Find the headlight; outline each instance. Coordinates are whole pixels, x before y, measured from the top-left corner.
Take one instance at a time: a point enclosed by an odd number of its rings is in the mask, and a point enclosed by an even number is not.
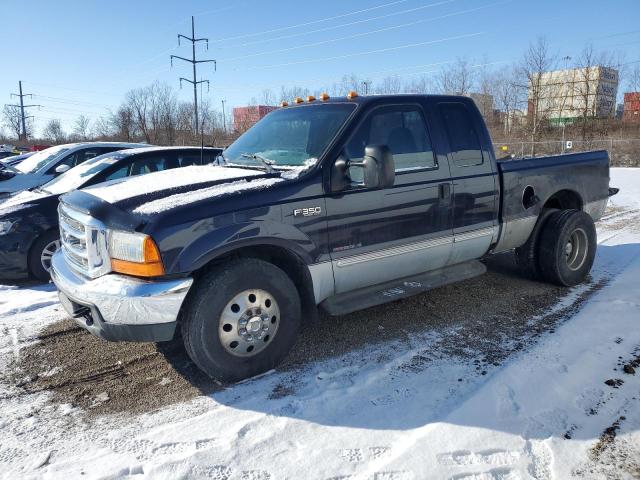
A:
[[[15,220],[0,220],[0,235],[5,235],[9,233],[17,221]]]
[[[138,276],[149,277],[164,275],[164,270],[159,251],[156,244],[150,236],[144,234],[112,230],[108,232],[108,249],[111,260],[111,268],[115,272]]]

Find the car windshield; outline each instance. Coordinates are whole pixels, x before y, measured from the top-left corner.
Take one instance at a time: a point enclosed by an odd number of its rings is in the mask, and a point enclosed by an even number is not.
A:
[[[23,173],[33,173],[39,170],[45,166],[55,158],[70,149],[68,146],[59,146],[57,147],[51,147],[36,153],[23,161],[20,164],[16,165],[16,169]]]
[[[105,154],[88,160],[64,173],[42,186],[41,190],[51,194],[63,194],[83,186],[96,175],[108,168],[116,163],[126,155],[120,152]]]
[[[279,109],[269,114],[241,136],[223,152],[225,160],[229,163],[256,166],[260,167],[262,160],[256,161],[256,158],[274,162],[276,166],[301,166],[309,159],[319,157],[355,108],[354,104],[319,104],[300,107]]]

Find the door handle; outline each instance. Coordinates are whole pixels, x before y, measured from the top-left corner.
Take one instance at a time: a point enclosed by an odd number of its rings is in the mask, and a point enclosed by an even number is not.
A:
[[[445,200],[449,200],[451,188],[449,183],[441,183],[443,184],[439,184],[439,195],[440,199]]]

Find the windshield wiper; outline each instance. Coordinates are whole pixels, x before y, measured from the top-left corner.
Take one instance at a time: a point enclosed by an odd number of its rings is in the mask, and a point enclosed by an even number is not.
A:
[[[255,160],[263,164],[265,167],[267,173],[273,173],[274,171],[273,165],[277,162],[273,160],[268,159],[260,155],[255,154],[244,153],[240,155],[244,158],[247,158]]]

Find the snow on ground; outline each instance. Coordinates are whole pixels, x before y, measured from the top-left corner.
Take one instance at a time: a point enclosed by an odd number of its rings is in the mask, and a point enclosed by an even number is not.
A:
[[[640,476],[640,373],[624,373],[623,366],[640,365],[640,169],[612,169],[612,185],[622,189],[598,228],[600,244],[591,282],[608,281],[573,317],[484,375],[474,375],[474,361],[445,355],[430,357],[425,368],[414,368],[437,341],[437,333],[427,331],[401,342],[393,341],[311,364],[302,376],[276,371],[186,403],[135,416],[116,415],[89,418],[78,408],[50,403],[48,392],[18,395],[18,386],[1,377],[39,330],[64,317],[51,287],[0,287],[0,383],[0,474],[5,478],[95,478],[334,479],[419,479],[432,478],[477,479],[620,478]],[[590,287],[585,285],[571,290],[553,309],[561,313]],[[274,387],[279,387],[283,395],[273,396]],[[95,401],[109,401],[106,393]],[[43,365],[44,374],[55,365]]]

